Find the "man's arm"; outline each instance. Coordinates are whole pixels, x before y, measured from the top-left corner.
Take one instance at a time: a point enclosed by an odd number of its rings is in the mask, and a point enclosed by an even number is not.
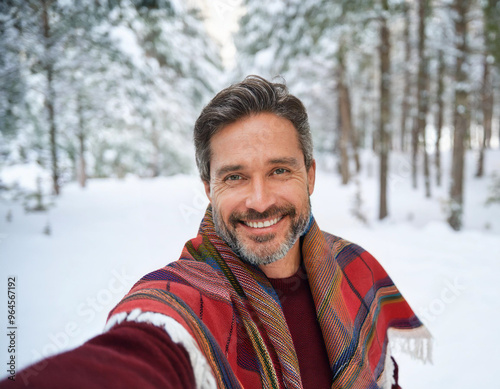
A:
[[[188,353],[182,346],[174,343],[164,330],[148,323],[125,322],[94,338],[78,348],[50,358],[19,372],[16,376],[16,382],[8,380],[0,382],[0,388],[24,387],[41,389],[48,388],[54,389],[83,388],[107,389],[112,388],[139,388],[143,389],[166,388],[195,388],[195,381]]]

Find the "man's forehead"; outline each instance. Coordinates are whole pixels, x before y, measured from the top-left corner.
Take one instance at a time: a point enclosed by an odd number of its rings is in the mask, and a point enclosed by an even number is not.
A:
[[[211,165],[217,175],[227,172],[261,165],[262,166],[275,163],[282,163],[293,166],[298,165],[303,159],[303,151],[301,147],[297,131],[289,120],[271,113],[262,113],[246,117],[221,128],[218,132],[214,134],[210,142],[211,154]]]

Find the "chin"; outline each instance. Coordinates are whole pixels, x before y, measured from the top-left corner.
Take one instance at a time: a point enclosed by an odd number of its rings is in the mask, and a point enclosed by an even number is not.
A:
[[[262,265],[268,265],[277,261],[284,258],[289,251],[291,247],[285,242],[277,247],[261,247],[257,249],[253,249],[248,245],[244,245],[238,249],[238,253],[239,257],[245,262],[250,264],[259,266]]]

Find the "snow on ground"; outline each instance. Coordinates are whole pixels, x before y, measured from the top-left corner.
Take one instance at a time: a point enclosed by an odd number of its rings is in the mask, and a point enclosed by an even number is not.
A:
[[[0,288],[6,294],[8,276],[16,276],[17,304],[16,309],[18,370],[45,356],[77,346],[102,330],[108,312],[141,276],[177,258],[185,241],[194,236],[207,204],[202,186],[197,177],[176,176],[156,179],[92,180],[84,191],[74,184],[66,185],[56,206],[47,213],[27,215],[19,205],[0,201],[0,257],[2,272]],[[351,216],[357,185],[341,186],[337,176],[323,170],[318,173],[316,189],[312,197],[313,211],[321,228],[362,245],[379,259],[434,336],[434,363],[425,365],[399,354],[400,382],[403,388],[500,388],[495,372],[499,362],[500,333],[495,329],[500,321],[499,284],[497,278],[500,274],[500,205],[484,206],[491,178],[468,179],[466,186],[465,229],[457,234],[446,225],[442,205],[449,191],[447,182],[428,199],[423,198],[423,188],[416,192],[410,188],[408,161],[403,157],[393,156],[389,198],[391,216],[383,222],[376,221],[377,203],[376,160],[365,154],[365,168],[359,180],[363,200],[361,206],[368,220],[368,226]],[[491,151],[487,157],[488,174],[500,171],[500,151]],[[7,336],[0,338],[0,361],[5,368],[7,360]],[[4,332],[7,326],[5,306],[0,321]],[[468,177],[473,175],[473,155],[468,161]],[[7,222],[5,216],[10,208],[13,220]],[[50,225],[50,235],[41,233]],[[3,367],[0,377],[8,375]]]

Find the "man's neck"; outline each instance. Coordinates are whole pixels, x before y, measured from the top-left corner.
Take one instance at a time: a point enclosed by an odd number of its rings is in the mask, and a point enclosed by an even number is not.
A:
[[[260,269],[265,273],[268,278],[286,278],[291,276],[295,274],[299,268],[301,262],[300,241],[297,241],[295,244],[282,259],[279,260],[268,265],[259,265]]]

